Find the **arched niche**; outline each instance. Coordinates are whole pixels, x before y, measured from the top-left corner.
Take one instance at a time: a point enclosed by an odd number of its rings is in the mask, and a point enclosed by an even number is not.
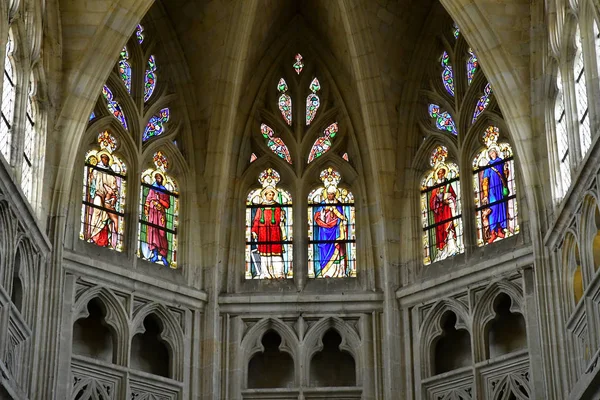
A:
[[[169,347],[162,337],[164,326],[160,318],[156,314],[152,313],[143,318],[143,329],[138,329],[138,333],[133,336],[131,344],[131,351],[130,364],[131,368],[155,375],[171,378],[172,365],[171,360],[171,354]]]
[[[495,317],[488,323],[486,331],[486,342],[487,346],[486,351],[487,359],[492,359],[509,353],[527,348],[527,340],[525,320],[521,314],[513,310],[513,300],[506,293],[501,293],[494,299],[493,306]]]
[[[282,341],[281,336],[274,330],[269,330],[262,335],[261,344],[264,350],[255,354],[250,360],[248,364],[248,368],[247,387],[256,389],[269,388],[288,388],[294,386],[295,378],[294,361],[291,355],[280,348]]]
[[[23,294],[23,282],[21,278],[22,266],[23,261],[22,258],[21,251],[17,250],[14,261],[13,266],[12,288],[11,293],[11,301],[15,306],[19,312],[23,313]]]
[[[309,380],[311,386],[322,387],[341,387],[356,386],[356,363],[353,356],[348,352],[341,348],[342,341],[342,337],[334,328],[327,330],[321,339],[321,350],[315,353],[310,362],[310,375]]]
[[[468,366],[472,365],[471,344],[471,340],[469,332],[465,329],[457,328],[457,317],[455,313],[451,311],[447,311],[442,316],[440,320],[441,333],[434,342],[432,351],[433,355],[433,374],[437,375]]]
[[[249,380],[251,372],[249,370],[252,359],[257,355],[264,352],[267,348],[263,342],[264,336],[269,332],[275,332],[278,337],[279,342],[276,347],[279,352],[288,354],[294,363],[293,387],[298,385],[297,376],[301,366],[301,361],[299,358],[299,352],[300,344],[294,330],[279,319],[275,318],[264,318],[258,322],[248,330],[241,342],[240,346],[244,355],[239,358],[239,362],[238,366],[242,372],[244,377],[244,387],[248,388],[250,384]],[[272,341],[267,343],[272,349],[274,345]],[[276,340],[272,337],[267,340]]]
[[[92,299],[87,303],[85,315],[75,321],[73,328],[72,353],[111,363],[116,362],[117,337],[106,321],[107,312],[106,307],[102,301],[97,297]]]

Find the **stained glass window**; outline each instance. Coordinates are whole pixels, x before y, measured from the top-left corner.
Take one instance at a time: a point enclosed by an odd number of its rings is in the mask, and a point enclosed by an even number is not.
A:
[[[127,169],[125,164],[115,153],[117,146],[117,139],[107,131],[99,133],[97,140],[100,149],[92,149],[86,153],[83,180],[83,193],[80,238],[85,241],[103,247],[118,251],[123,251],[124,216],[126,193],[126,175]]]
[[[453,71],[452,67],[450,63],[450,58],[447,52],[444,51],[441,58],[441,65],[443,69],[442,72],[442,81],[444,86],[446,90],[450,95],[454,96],[454,84]]]
[[[306,102],[306,125],[310,125],[310,124],[314,119],[316,115],[318,109],[320,105],[320,100],[318,95],[316,94],[321,88],[320,84],[316,76],[311,83],[310,86],[311,93],[308,96]]]
[[[120,59],[118,63],[118,68],[120,77],[129,93],[131,92],[131,87],[132,71],[131,66],[129,62],[129,55],[126,45],[122,50],[120,54]]]
[[[595,43],[595,47],[596,63],[597,69],[600,76],[600,30],[597,23],[595,19],[594,18],[593,26],[593,30]]]
[[[252,153],[250,156],[250,163],[251,163],[257,160],[258,157],[257,156],[255,153]]]
[[[288,90],[288,86],[285,80],[281,78],[278,83],[277,88],[280,93],[279,102],[278,100],[279,105],[279,109],[284,119],[288,125],[292,125],[292,100],[290,96],[286,93]]]
[[[179,194],[177,182],[167,174],[169,161],[163,152],[159,151],[154,154],[154,167],[144,171],[141,177],[138,237],[139,246],[137,253],[141,259],[173,268],[177,268],[177,234],[179,211]]]
[[[490,126],[486,130],[483,136],[485,146],[473,161],[475,199],[476,211],[477,245],[482,246],[514,235],[519,232],[516,192],[513,152],[511,146],[507,143],[498,143],[499,133],[498,127]]]
[[[577,113],[579,124],[579,131],[582,157],[586,154],[591,145],[591,136],[589,112],[586,82],[584,64],[584,59],[581,40],[580,30],[578,26],[576,33],[576,40],[577,50],[574,62],[575,89],[577,109]]]
[[[128,128],[125,116],[122,109],[120,105],[114,98],[112,91],[108,87],[104,84],[102,94],[107,102],[107,108],[116,119],[120,122],[123,127],[127,130]]]
[[[447,161],[448,151],[445,146],[437,146],[433,152],[430,160],[431,170],[427,172],[421,183],[421,203],[423,238],[424,264],[427,265],[464,252],[460,191],[459,169],[456,164]]]
[[[252,190],[248,195],[246,203],[246,248],[245,252],[246,268],[245,279],[284,279],[293,277],[293,266],[292,229],[293,225],[292,198],[289,192],[276,186],[280,181],[280,176],[278,172],[270,168],[260,173],[258,180],[261,187]]]
[[[339,186],[341,175],[331,167],[321,172],[320,177],[324,185],[311,191],[308,197],[308,236],[309,240],[308,249],[309,277],[314,278],[356,277],[356,234],[354,198],[352,193],[348,190]]]
[[[164,124],[169,121],[170,114],[168,108],[162,108],[158,114],[151,117],[144,131],[142,139],[144,143],[145,142],[153,137],[161,135],[164,131]]]
[[[145,73],[144,88],[144,102],[147,102],[151,97],[155,90],[157,77],[156,72],[156,68],[157,70],[155,59],[153,55],[151,55],[148,60],[147,68]]]
[[[33,160],[35,148],[36,132],[35,134],[36,116],[36,110],[33,103],[33,83],[30,81],[29,93],[27,101],[27,105],[25,119],[25,132],[22,169],[21,186],[25,195],[30,201],[32,200],[33,186]]]
[[[12,141],[12,130],[14,115],[16,91],[16,77],[12,62],[12,56],[14,49],[14,45],[11,34],[9,35],[6,50],[4,64],[4,72],[2,98],[0,113],[1,118],[0,125],[0,151],[8,162],[10,162]]]
[[[563,90],[561,76],[559,71],[557,79],[557,86],[558,92],[555,105],[555,125],[557,140],[557,150],[558,152],[560,176],[559,181],[560,187],[558,191],[559,197],[562,198],[566,193],[571,183],[570,163],[569,154],[569,148],[566,123],[566,114],[564,104]]]
[[[338,131],[338,126],[337,122],[330,125],[324,130],[323,135],[316,139],[311,149],[308,159],[308,163],[319,157],[330,149],[332,144],[332,140],[336,135]]]
[[[455,39],[459,39],[458,38],[460,35],[460,30],[457,24],[454,21],[453,26],[453,35]]]
[[[345,152],[342,156],[342,157],[345,161],[349,162],[349,156],[347,152]]]
[[[454,135],[457,135],[457,129],[452,117],[449,113],[445,111],[441,111],[439,106],[435,104],[429,104],[429,114],[435,121],[437,129],[451,133]]]
[[[138,24],[136,30],[136,37],[138,41],[139,44],[142,44],[144,40],[145,36],[143,32],[144,30],[143,26],[140,24]]]
[[[491,96],[492,92],[491,86],[488,82],[484,88],[484,92],[478,101],[473,115],[472,123],[475,123],[477,119],[483,112],[488,106],[491,100]]]
[[[304,66],[303,60],[302,62],[303,57],[298,53],[295,57],[295,61],[293,65],[294,69],[298,75],[301,73]]]
[[[95,112],[93,111],[92,111],[89,117],[89,121],[94,120],[92,119],[96,118]]]
[[[472,82],[479,65],[478,59],[471,48],[468,49],[469,57],[466,64],[466,65],[468,84],[470,85]]]
[[[263,136],[267,141],[267,146],[278,156],[285,160],[290,164],[292,164],[290,153],[287,147],[281,138],[275,136],[273,129],[267,125],[263,123],[261,126],[261,132]]]

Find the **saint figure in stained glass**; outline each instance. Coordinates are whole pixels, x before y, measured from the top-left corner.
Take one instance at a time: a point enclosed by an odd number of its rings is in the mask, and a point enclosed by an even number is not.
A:
[[[303,60],[302,62],[303,57],[298,53],[295,57],[295,61],[293,65],[294,69],[298,75],[301,73],[304,66]]]
[[[440,110],[440,106],[435,104],[429,104],[429,114],[435,121],[437,129],[449,132],[457,136],[457,129],[452,117],[448,112]]]
[[[452,67],[450,63],[450,58],[447,52],[444,51],[441,58],[442,74],[442,81],[444,86],[446,90],[450,95],[454,96],[454,84],[453,71]]]
[[[142,139],[144,142],[154,137],[161,135],[164,131],[164,124],[169,121],[170,114],[168,108],[162,108],[158,114],[151,117],[144,131]]]
[[[308,253],[309,267],[309,277],[318,278],[349,277],[356,277],[355,211],[354,198],[351,192],[344,188],[340,188],[341,175],[331,167],[321,172],[320,177],[324,185],[312,191],[308,198],[309,208],[308,213],[309,227],[308,231],[309,237]]]
[[[291,126],[292,122],[292,100],[289,94],[285,93],[288,91],[288,86],[285,80],[281,78],[278,83],[277,88],[280,93],[278,104],[279,105],[279,109],[283,117],[287,124]]]
[[[311,149],[308,159],[308,163],[319,157],[330,149],[332,144],[332,140],[336,135],[338,131],[338,126],[337,122],[330,125],[324,130],[323,135],[316,139]]]
[[[311,93],[308,96],[306,102],[306,125],[310,125],[310,124],[314,119],[316,115],[318,109],[320,105],[320,97],[316,94],[321,88],[320,84],[316,76],[311,83],[310,86]]]
[[[491,84],[487,83],[484,89],[484,93],[483,94],[478,101],[473,115],[472,123],[475,123],[477,119],[485,110],[488,106],[491,100],[492,89],[491,88]]]
[[[85,156],[85,160],[80,238],[89,243],[119,251],[123,250],[125,192],[125,186],[126,165],[114,152],[117,147],[117,140],[107,130],[99,134],[97,140],[99,148],[88,151]]]
[[[154,154],[154,168],[148,169],[141,174],[140,203],[140,211],[138,235],[139,246],[137,255],[144,260],[173,268],[177,268],[177,235],[179,204],[179,193],[177,184],[167,173],[169,161],[163,152],[159,151]]]
[[[433,152],[430,160],[431,170],[427,172],[421,183],[421,200],[423,235],[424,261],[425,265],[439,261],[463,252],[464,250],[462,230],[460,193],[459,170],[457,165],[446,161],[448,151],[445,146],[437,146]]]
[[[145,74],[144,93],[144,102],[148,101],[154,92],[156,85],[157,76],[156,73],[156,68],[157,70],[155,59],[153,55],[151,55],[148,60],[147,67]]]
[[[518,233],[516,191],[514,168],[514,162],[512,150],[508,143],[498,143],[499,131],[498,127],[490,126],[486,130],[483,136],[485,146],[473,161],[476,211],[476,220],[478,233],[477,238],[478,245],[482,246]]]
[[[471,84],[473,80],[479,64],[478,60],[476,56],[471,48],[468,49],[469,57],[466,64],[466,66],[468,83],[469,85]]]
[[[112,91],[105,84],[103,87],[102,94],[107,102],[107,108],[111,113],[121,124],[127,131],[128,128],[127,123],[125,118],[124,113],[120,105],[114,98]]]
[[[292,220],[293,216],[291,207],[292,203],[291,195],[286,191],[277,187],[281,177],[278,172],[270,168],[260,173],[258,181],[262,186],[251,191],[247,197],[246,220],[246,279],[284,279],[293,277],[292,258]]]
[[[287,147],[281,138],[275,136],[273,129],[267,125],[263,123],[261,126],[261,132],[263,136],[267,141],[267,145],[276,155],[285,160],[290,164],[292,164],[291,156]]]

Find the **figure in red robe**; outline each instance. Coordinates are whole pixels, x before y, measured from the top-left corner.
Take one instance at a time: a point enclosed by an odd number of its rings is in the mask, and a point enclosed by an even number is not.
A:
[[[276,192],[275,188],[267,187],[262,191],[262,202],[260,207],[256,209],[251,230],[252,238],[257,241],[257,247],[261,262],[261,278],[285,278],[285,266],[283,258],[283,246],[282,241],[287,240],[284,231],[285,212],[281,207],[274,199]]]
[[[170,195],[166,193],[167,189],[163,185],[163,176],[159,173],[155,173],[155,181],[148,193],[144,205],[144,212],[146,219],[149,223],[146,227],[147,231],[147,242],[148,248],[152,255],[149,261],[153,262],[157,262],[160,256],[163,264],[168,267],[170,263],[168,259],[169,244],[167,238],[167,232],[163,229],[157,227],[166,228],[166,213],[170,206]]]
[[[430,209],[432,210],[435,224],[436,240],[436,246],[438,250],[438,255],[434,258],[439,259],[441,255],[440,252],[453,250],[446,247],[455,247],[456,234],[454,222],[451,218],[455,215],[456,199],[456,194],[452,186],[446,178],[446,169],[442,167],[437,170],[438,182],[438,186],[432,190],[430,200]]]

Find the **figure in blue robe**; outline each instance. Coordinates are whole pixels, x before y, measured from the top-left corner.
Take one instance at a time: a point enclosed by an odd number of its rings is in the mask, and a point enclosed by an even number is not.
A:
[[[336,191],[335,187],[330,186],[327,191],[327,197],[323,205],[317,207],[314,213],[314,220],[316,225],[314,233],[314,240],[318,242],[316,246],[316,262],[314,268],[315,277],[340,277],[347,276],[347,266],[345,243],[339,243],[338,241],[347,239],[346,217],[344,215],[343,207],[335,198]]]
[[[488,150],[489,159],[488,166],[483,172],[482,180],[483,198],[484,204],[490,204],[490,206],[482,211],[485,219],[487,214],[489,233],[489,237],[486,242],[491,243],[498,238],[504,238],[507,227],[508,213],[506,199],[509,195],[508,184],[508,172],[505,168],[505,162],[499,155],[495,147]]]

